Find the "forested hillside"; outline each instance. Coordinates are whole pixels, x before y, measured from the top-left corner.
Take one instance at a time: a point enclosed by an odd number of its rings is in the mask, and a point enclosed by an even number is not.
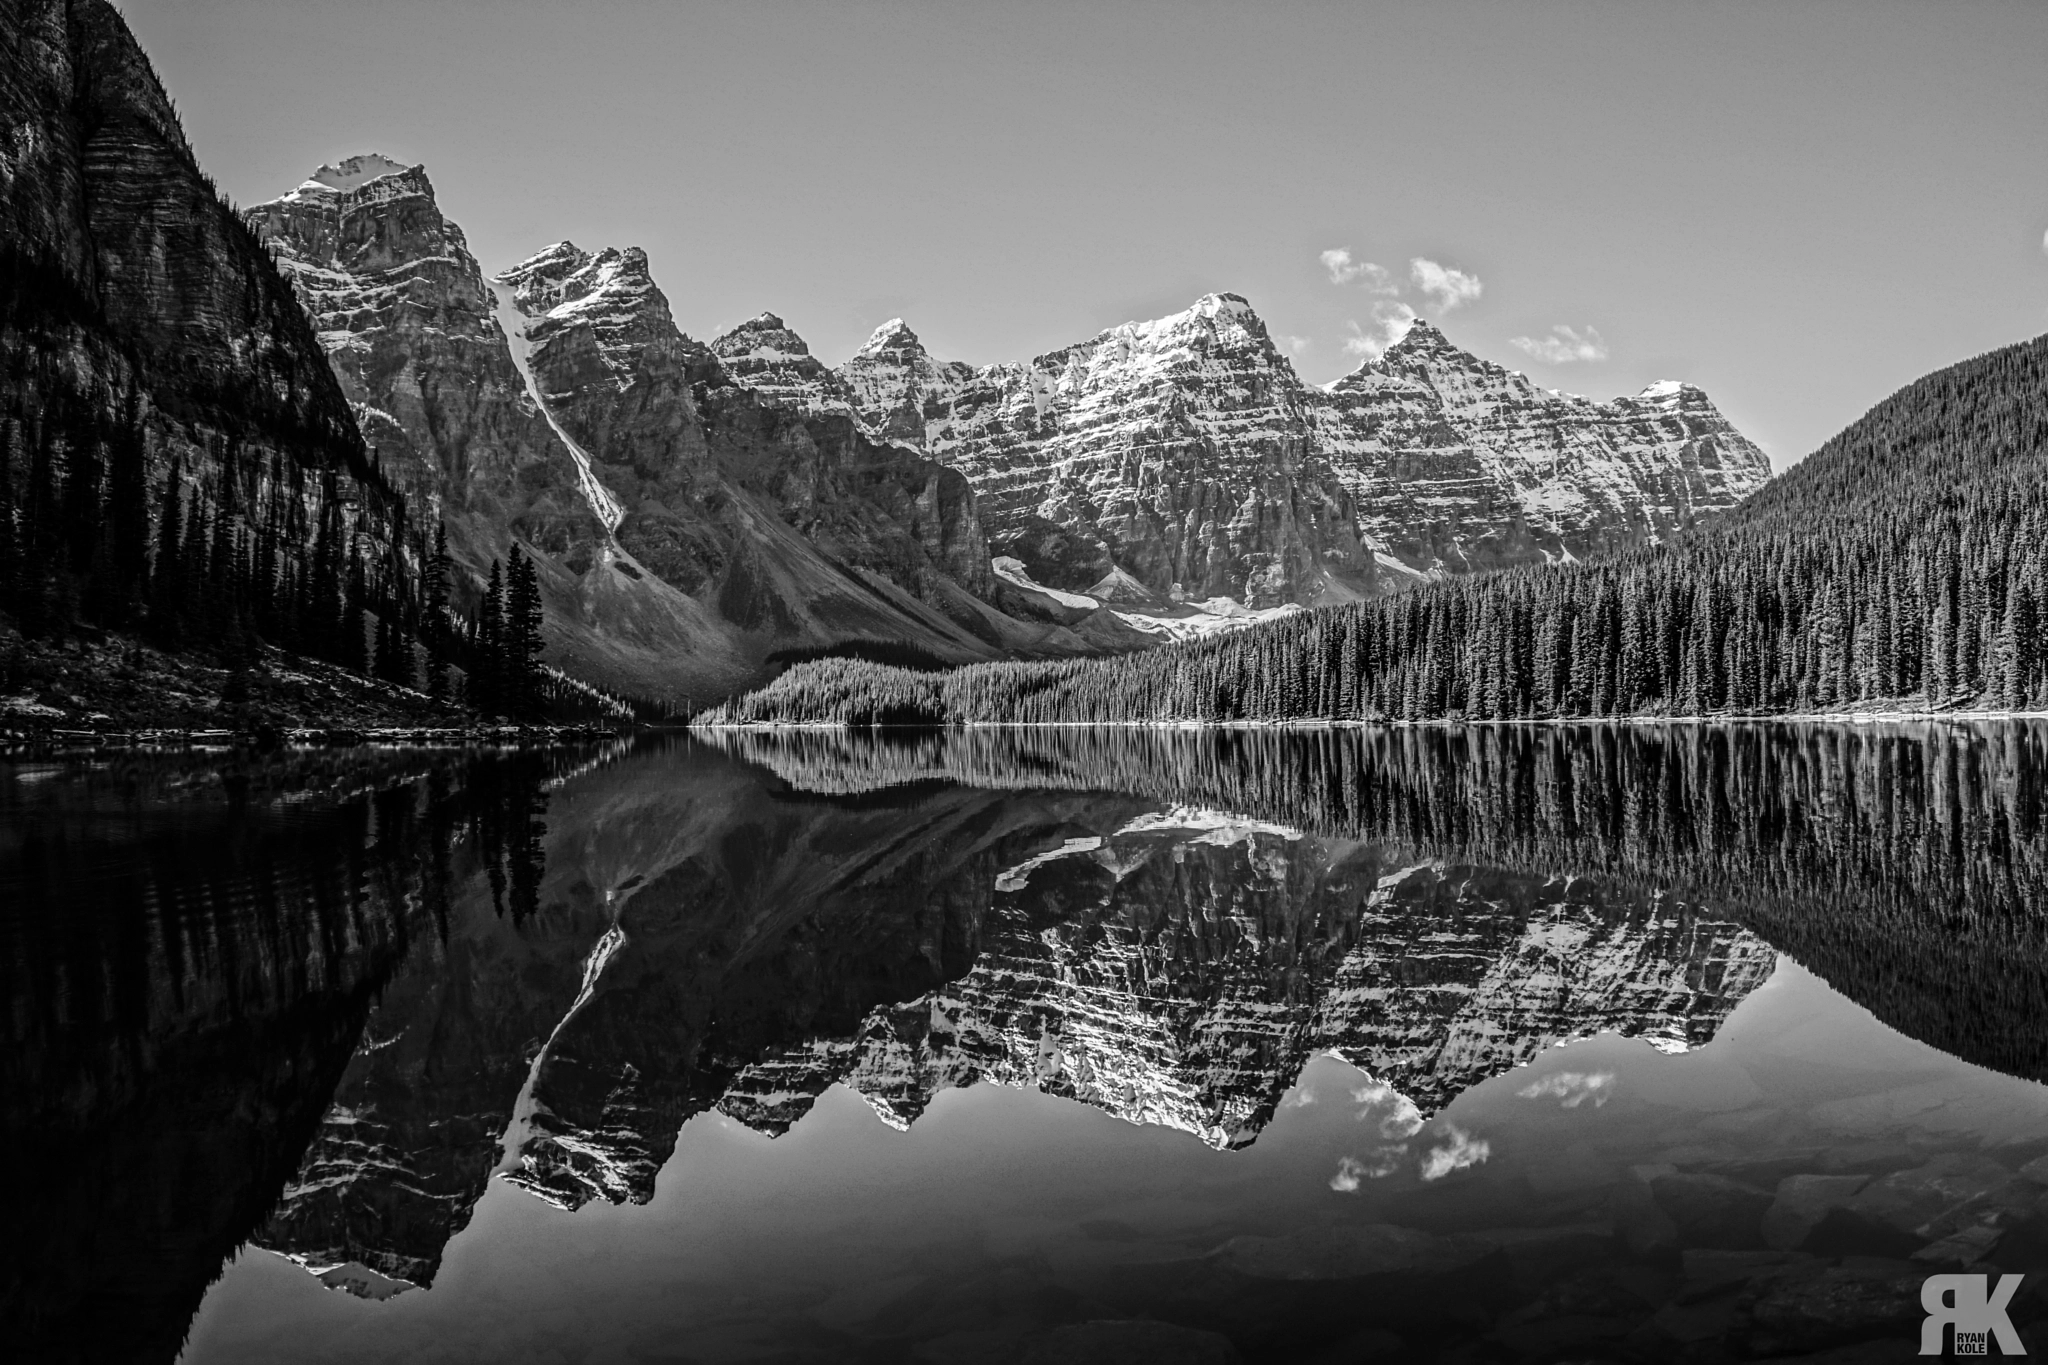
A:
[[[1476,719],[1807,712],[1892,701],[1939,709],[2048,706],[2048,657],[2041,640],[2048,596],[2048,336],[1954,365],[1902,389],[1745,503],[1678,539],[1603,560],[1439,581],[1406,595],[1302,614],[1229,636],[1115,658],[1051,664],[991,664],[936,675],[833,662],[806,665],[712,715],[713,720],[866,723]]]
[[[169,98],[117,10],[102,1],[0,0],[0,142],[20,152],[0,158],[0,716],[8,726],[99,728],[133,721],[239,727],[331,719],[333,697],[308,691],[299,666],[308,659],[414,722],[461,720],[456,697],[471,710],[528,720],[551,710],[605,710],[606,703],[540,667],[540,604],[532,563],[515,550],[464,621],[440,528],[395,489],[363,434],[305,315],[269,253],[200,167]]]

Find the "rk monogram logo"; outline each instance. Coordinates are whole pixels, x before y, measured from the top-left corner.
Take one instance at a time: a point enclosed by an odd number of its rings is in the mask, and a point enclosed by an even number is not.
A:
[[[1959,1356],[1989,1356],[1989,1341],[1995,1338],[2003,1355],[2023,1355],[2027,1353],[2008,1317],[2006,1309],[2024,1277],[2020,1275],[2000,1275],[1995,1291],[1989,1289],[1986,1274],[1943,1274],[1929,1277],[1923,1284],[1921,1303],[1928,1315],[1922,1327],[1919,1355],[1940,1355],[1944,1349],[1943,1325],[1954,1324],[1954,1355]]]

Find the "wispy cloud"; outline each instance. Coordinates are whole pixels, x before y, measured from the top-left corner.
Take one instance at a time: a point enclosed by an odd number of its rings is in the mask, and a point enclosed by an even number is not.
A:
[[[1439,313],[1445,313],[1479,298],[1483,292],[1483,284],[1476,276],[1422,257],[1417,257],[1410,260],[1410,277],[1415,287],[1429,299]]]
[[[1331,1189],[1345,1193],[1356,1193],[1365,1179],[1378,1179],[1394,1174],[1399,1168],[1401,1156],[1407,1151],[1405,1143],[1380,1148],[1364,1161],[1348,1155],[1340,1159],[1338,1170],[1329,1183]]]
[[[1596,329],[1589,325],[1582,331],[1560,323],[1552,327],[1550,335],[1542,337],[1521,336],[1510,338],[1510,343],[1538,361],[1557,365],[1605,360],[1610,355],[1607,344]]]
[[[1421,1178],[1425,1181],[1435,1181],[1465,1167],[1483,1163],[1490,1157],[1490,1144],[1482,1139],[1475,1139],[1455,1125],[1447,1125],[1446,1141],[1430,1150],[1422,1160]]]
[[[1362,1122],[1378,1114],[1380,1135],[1384,1138],[1407,1138],[1423,1127],[1424,1121],[1417,1106],[1407,1097],[1383,1082],[1369,1080],[1365,1086],[1352,1090],[1353,1101],[1363,1107],[1355,1118]]]
[[[2042,241],[2042,249],[2044,254],[2048,254],[2048,230],[2044,230]]]
[[[1293,356],[1299,356],[1312,348],[1313,342],[1309,337],[1289,334],[1278,334],[1273,338],[1285,352]]]
[[[1357,283],[1370,292],[1382,294],[1394,294],[1398,288],[1390,271],[1374,263],[1354,260],[1348,248],[1334,248],[1321,252],[1319,258],[1333,284],[1341,285]]]
[[[1590,1098],[1596,1108],[1603,1107],[1611,1096],[1616,1082],[1616,1075],[1612,1072],[1582,1073],[1566,1071],[1549,1074],[1518,1091],[1520,1097],[1528,1099],[1557,1097],[1564,1108],[1577,1108]]]
[[[1346,355],[1367,360],[1375,360],[1404,337],[1418,316],[1415,310],[1405,303],[1395,300],[1382,300],[1373,306],[1373,322],[1369,329],[1361,326],[1355,319],[1349,322],[1350,335],[1343,340],[1342,349]]]

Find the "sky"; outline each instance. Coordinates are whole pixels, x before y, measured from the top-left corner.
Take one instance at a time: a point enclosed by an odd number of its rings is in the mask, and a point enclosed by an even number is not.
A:
[[[853,0],[696,4],[655,0],[117,0],[175,98],[200,161],[238,203],[283,194],[320,164],[367,150],[421,163],[488,272],[555,242],[642,247],[682,329],[704,340],[765,309],[780,314],[829,363],[850,355],[884,320],[903,316],[939,359],[1023,360],[1125,321],[1176,312],[1211,290],[1244,294],[1311,383],[1346,374],[1419,313],[1461,345],[1549,386],[1604,399],[1670,377],[1696,383],[1783,468],[1914,377],[2048,328],[2048,3],[1902,0],[1456,3],[863,3]]]

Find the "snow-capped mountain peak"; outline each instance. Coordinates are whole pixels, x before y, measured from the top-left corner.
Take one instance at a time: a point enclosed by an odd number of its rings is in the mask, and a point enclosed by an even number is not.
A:
[[[378,153],[367,153],[343,159],[339,163],[321,165],[291,193],[295,196],[354,192],[374,180],[388,176],[423,171],[424,165],[403,163]]]
[[[771,400],[808,413],[853,415],[852,394],[841,379],[813,355],[804,339],[772,312],[764,312],[712,340],[709,347],[731,378]]]
[[[888,353],[909,353],[924,354],[924,348],[918,336],[900,316],[889,320],[877,328],[855,355],[863,357],[873,357]]]
[[[631,326],[658,296],[644,249],[607,247],[592,255],[565,241],[552,246],[494,277],[496,282],[511,287],[521,311],[539,319],[529,331],[539,343],[547,331],[585,321],[601,329]],[[666,317],[665,300],[658,309]]]

